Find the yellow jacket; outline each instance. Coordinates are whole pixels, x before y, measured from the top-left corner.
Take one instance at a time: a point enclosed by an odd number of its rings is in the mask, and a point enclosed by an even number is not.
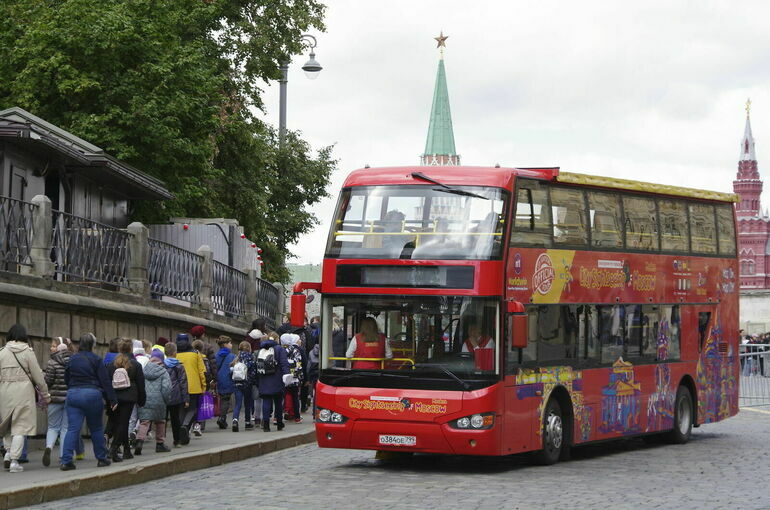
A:
[[[202,355],[196,351],[189,351],[187,352],[181,352],[177,353],[177,358],[183,366],[186,372],[189,394],[193,395],[197,394],[201,394],[206,390],[205,367]]]

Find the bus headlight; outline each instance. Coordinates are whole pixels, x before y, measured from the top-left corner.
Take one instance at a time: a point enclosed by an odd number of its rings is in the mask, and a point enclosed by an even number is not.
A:
[[[343,423],[348,419],[344,415],[327,409],[319,408],[317,412],[317,418],[319,422],[326,423],[334,423],[339,424]]]
[[[494,413],[478,413],[473,415],[460,418],[449,423],[450,427],[461,429],[479,430],[490,429],[494,424]]]

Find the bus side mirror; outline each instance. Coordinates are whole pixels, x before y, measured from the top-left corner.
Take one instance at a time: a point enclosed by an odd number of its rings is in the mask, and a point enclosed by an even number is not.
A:
[[[291,312],[290,321],[292,326],[299,327],[303,327],[306,313],[306,304],[307,296],[303,293],[296,293],[291,296]]]
[[[526,348],[528,341],[528,318],[525,312],[524,306],[521,302],[515,301],[507,301],[507,313],[510,314],[511,322],[511,332],[510,330],[511,344],[511,348]]]

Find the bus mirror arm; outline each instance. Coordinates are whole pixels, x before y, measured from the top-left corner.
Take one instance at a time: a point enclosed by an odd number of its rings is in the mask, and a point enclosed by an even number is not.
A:
[[[292,297],[291,298],[291,315],[290,322],[292,326],[299,327],[303,327],[305,322],[307,297],[304,291],[307,290],[315,290],[320,292],[322,283],[299,282],[294,285]]]
[[[511,334],[511,346],[515,348],[526,348],[528,341],[528,318],[522,303],[517,301],[507,301],[507,312],[512,316],[510,336]]]

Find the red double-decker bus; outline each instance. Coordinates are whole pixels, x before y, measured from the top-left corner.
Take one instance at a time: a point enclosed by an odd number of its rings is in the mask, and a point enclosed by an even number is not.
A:
[[[320,447],[481,455],[504,455],[530,451],[544,465],[565,457],[571,446],[632,435],[664,435],[673,442],[686,443],[694,426],[721,420],[738,412],[738,276],[733,205],[736,195],[562,172],[555,168],[401,167],[356,170],[345,181],[329,237],[320,284],[298,283],[292,298],[293,318],[302,320],[305,288],[322,292],[321,370],[316,392],[316,433]]]

